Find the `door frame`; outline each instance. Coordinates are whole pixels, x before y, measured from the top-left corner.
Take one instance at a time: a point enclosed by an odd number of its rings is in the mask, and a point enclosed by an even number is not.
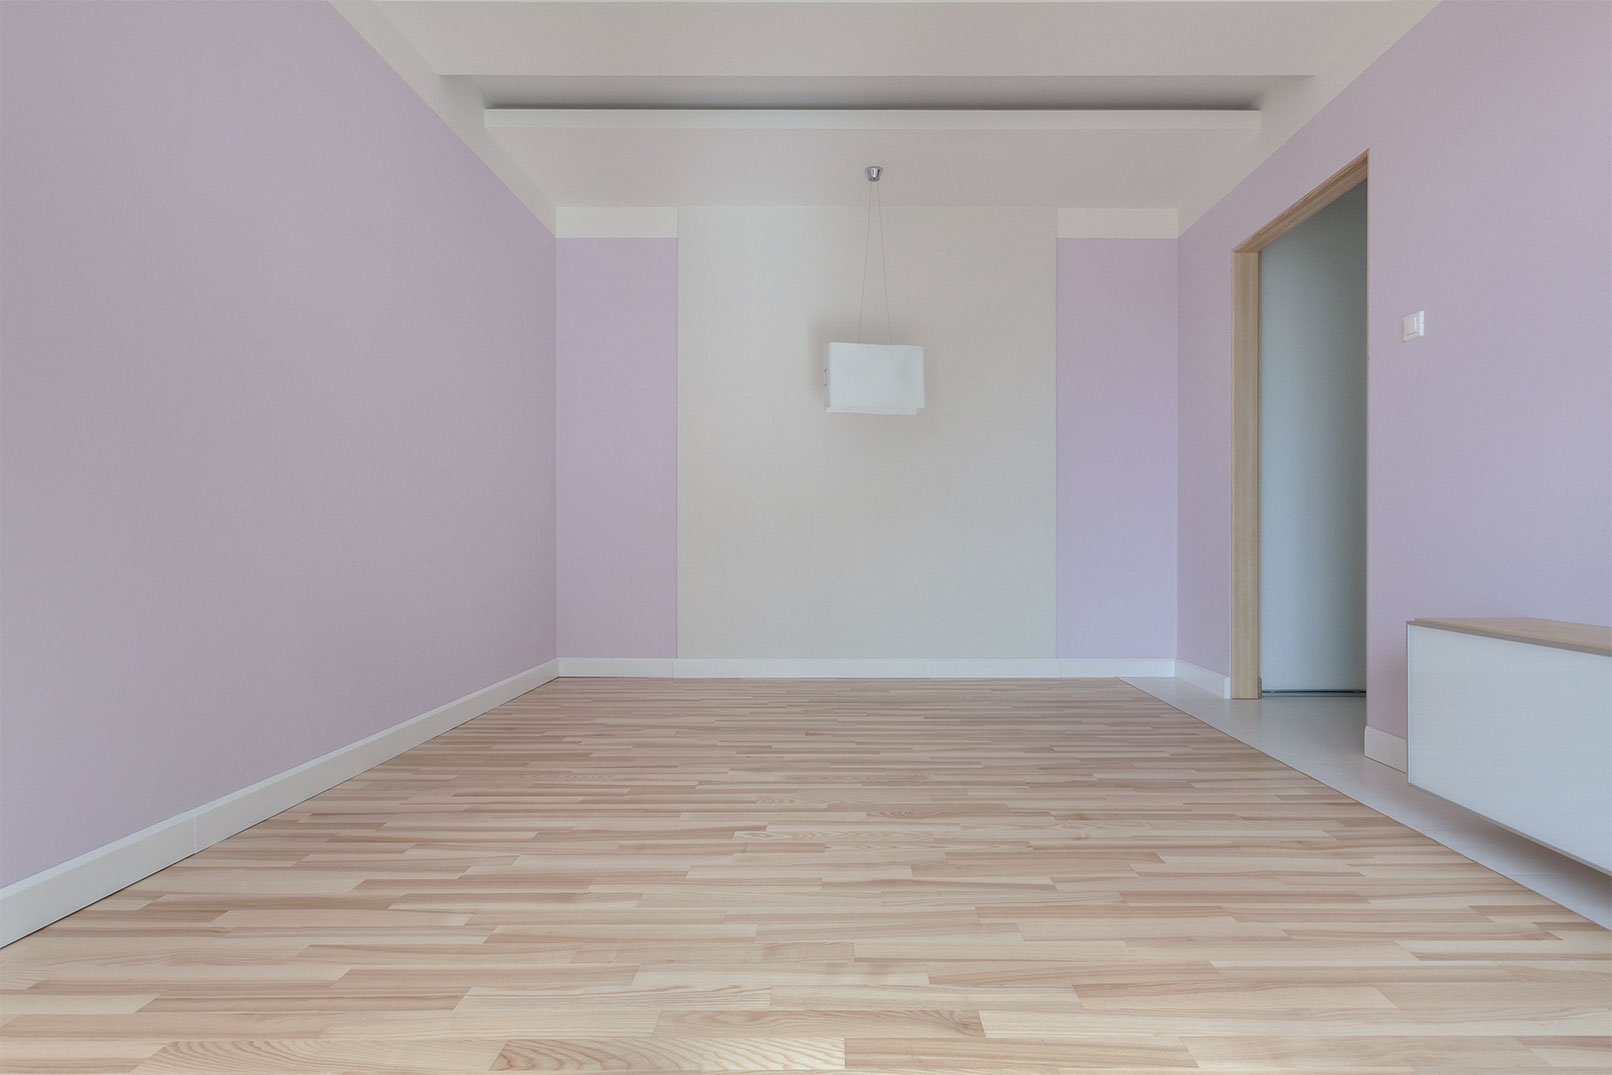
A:
[[[1260,251],[1294,229],[1367,179],[1368,152],[1363,152],[1232,250],[1231,535],[1230,697],[1240,700],[1260,697],[1260,539],[1259,535],[1260,439],[1259,417],[1260,329]]]

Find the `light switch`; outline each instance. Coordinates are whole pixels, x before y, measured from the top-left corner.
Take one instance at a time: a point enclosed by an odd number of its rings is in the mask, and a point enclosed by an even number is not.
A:
[[[1406,341],[1422,337],[1424,333],[1424,321],[1425,311],[1418,311],[1402,317],[1402,340]]]

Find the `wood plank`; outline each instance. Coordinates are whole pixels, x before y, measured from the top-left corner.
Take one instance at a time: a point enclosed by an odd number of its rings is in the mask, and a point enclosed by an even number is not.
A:
[[[505,1069],[1039,1075],[1086,1071],[1535,1071],[1604,1065],[1612,1018],[1612,934],[1118,681],[559,681],[512,702],[0,951],[0,1066],[9,1071],[452,1072]]]
[[[1343,195],[1368,178],[1368,154],[1364,151],[1297,201],[1277,217],[1252,235],[1236,248],[1237,252],[1257,253],[1298,227]]]
[[[1409,620],[1409,625],[1445,630],[1604,655],[1612,657],[1612,627],[1535,618],[1480,618],[1426,619]]]
[[[1232,425],[1230,570],[1231,576],[1230,674],[1231,697],[1241,699],[1259,698],[1260,610],[1260,316],[1261,284],[1258,252],[1233,252],[1231,379],[1232,383]]]

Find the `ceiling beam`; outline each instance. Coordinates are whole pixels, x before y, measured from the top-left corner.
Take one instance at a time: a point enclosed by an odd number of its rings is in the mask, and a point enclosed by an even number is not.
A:
[[[875,110],[739,109],[542,109],[496,108],[486,110],[485,121],[488,129],[605,130],[822,130],[845,131],[1203,131],[1258,132],[1262,124],[1258,110]]]

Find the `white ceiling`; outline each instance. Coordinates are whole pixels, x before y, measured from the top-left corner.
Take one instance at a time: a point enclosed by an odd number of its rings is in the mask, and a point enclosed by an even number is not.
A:
[[[1434,6],[1420,0],[1077,0],[1073,2],[822,0],[787,2],[680,0],[377,0],[389,37],[406,39],[410,66],[428,68],[447,89],[486,105],[484,132],[461,132],[472,145],[500,149],[554,205],[575,207],[861,203],[866,197],[865,164],[886,166],[880,190],[886,204],[1001,205],[1179,210],[1183,225],[1216,199]],[[350,13],[344,11],[401,71],[396,43],[388,49]]]
[[[879,163],[885,170],[878,193],[885,204],[1173,207],[1181,178],[1218,165],[1230,150],[1258,133],[1257,111],[958,112],[586,111],[499,110],[488,114],[489,127],[512,154],[560,204],[583,206],[735,204],[740,205],[859,204],[869,197],[863,166]]]

